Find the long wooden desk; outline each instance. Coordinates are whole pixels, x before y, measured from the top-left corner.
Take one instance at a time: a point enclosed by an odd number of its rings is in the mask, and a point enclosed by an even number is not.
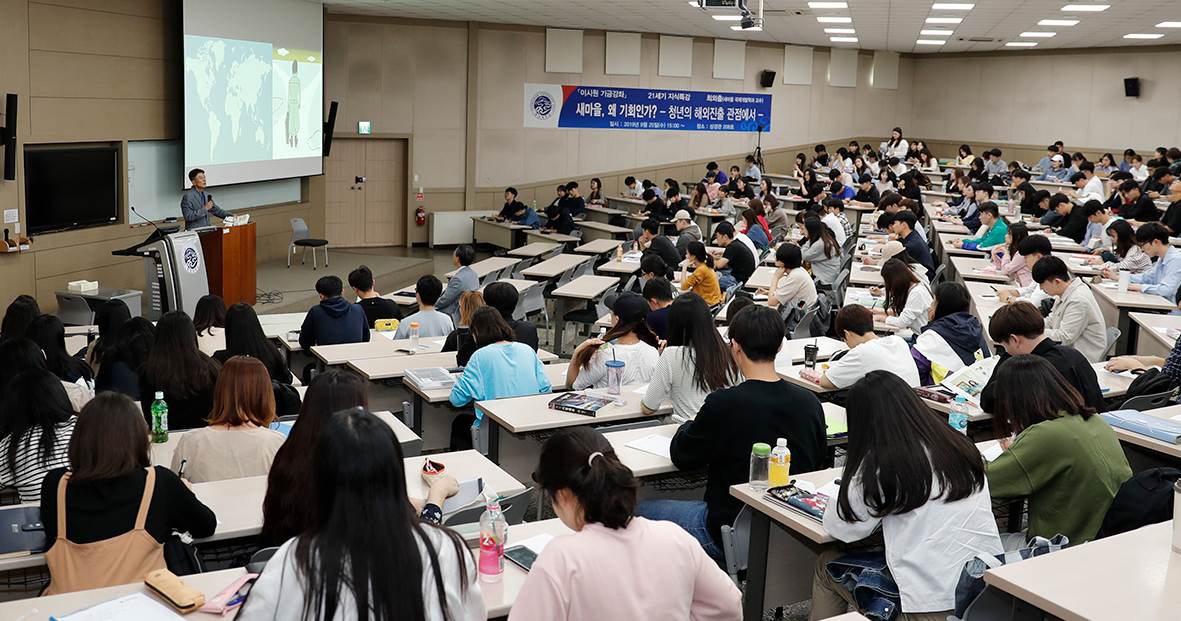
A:
[[[987,570],[984,577],[986,583],[1049,614],[1066,621],[1127,620],[1148,621],[1163,621],[1177,618],[1181,603],[1181,555],[1171,549],[1173,523],[1169,521],[1111,537],[1073,546],[1054,553]]]
[[[475,271],[477,276],[481,280],[490,275],[512,267],[520,262],[520,258],[508,257],[490,257],[471,264],[469,267]],[[445,277],[448,279],[452,278],[459,269],[446,272]]]
[[[310,351],[325,366],[345,364],[351,361],[375,358],[406,356],[411,355],[399,349],[410,349],[410,339],[391,340],[382,333],[371,332],[371,340],[367,342],[331,345],[317,345],[312,347]],[[440,352],[446,337],[428,337],[420,339],[419,350],[421,354]]]
[[[1181,334],[1181,316],[1133,312],[1128,315],[1138,327],[1140,335],[1136,342],[1135,355],[1150,355],[1167,358]]]
[[[1005,274],[995,269],[991,260],[987,258],[981,257],[951,256],[950,262],[956,274],[963,280],[978,280],[997,283],[1006,283],[1010,280]]]
[[[600,222],[592,221],[585,221],[580,224],[582,232],[582,240],[588,242],[603,239],[625,240],[632,235],[632,229]]]
[[[348,366],[370,381],[389,379],[402,378],[408,369],[441,367],[446,368],[457,367],[456,352],[437,352],[411,355],[404,354],[396,356],[374,357],[346,361]],[[557,356],[547,350],[541,349],[536,352],[540,360],[545,363],[557,360]]]
[[[561,356],[563,348],[564,319],[567,309],[571,302],[586,301],[594,300],[619,284],[619,279],[613,276],[583,275],[553,290],[550,294],[555,309],[554,322],[554,348],[557,354]]]
[[[557,233],[550,233],[535,229],[525,229],[526,240],[530,242],[542,242],[566,244],[571,243],[578,242],[580,238],[572,235],[568,235]]]
[[[1117,288],[1110,286],[1116,283],[1105,283],[1091,286],[1095,298],[1103,314],[1105,322],[1108,326],[1115,325],[1120,329],[1121,335],[1116,348],[1116,354],[1125,354],[1136,349],[1137,339],[1137,324],[1130,319],[1129,313],[1142,311],[1169,312],[1176,308],[1175,304],[1161,296],[1135,291],[1120,292]]]
[[[752,289],[766,289],[770,288],[775,273],[777,268],[770,266],[763,265],[757,267],[745,284],[745,288]]]
[[[626,211],[612,208],[600,205],[586,205],[586,215],[587,221],[591,221],[603,223],[609,223],[611,219],[616,216],[621,216],[627,213]]]
[[[574,248],[574,252],[577,253],[592,255],[601,255],[613,252],[624,241],[617,239],[597,239],[580,245]]]
[[[475,409],[482,415],[481,432],[488,435],[488,457],[496,461],[499,456],[499,433],[502,428],[509,433],[518,434],[575,426],[622,422],[630,420],[662,416],[671,412],[671,406],[665,403],[651,415],[644,414],[641,409],[642,394],[636,392],[638,385],[622,386],[619,398],[624,403],[608,405],[598,411],[594,417],[550,409],[547,404],[556,396],[552,394],[543,394],[476,402]],[[606,390],[594,390],[593,394],[606,395]]]
[[[529,226],[507,222],[501,222],[480,216],[472,216],[473,239],[474,243],[486,243],[500,248],[509,249],[516,247],[520,231],[531,230]]]
[[[407,422],[411,429],[421,430],[424,408],[424,404],[446,404],[450,407],[449,400],[451,392],[451,387],[426,390],[411,382],[404,382],[405,387],[410,391],[413,401],[411,417]],[[543,366],[544,372],[551,385],[551,389],[554,393],[568,390],[569,384],[566,380],[566,375],[569,364],[564,362],[556,364],[547,364]]]
[[[561,254],[531,266],[521,272],[525,277],[545,280],[557,278],[567,271],[580,265],[593,258],[589,256],[577,254]]]
[[[561,244],[550,242],[534,242],[523,246],[509,250],[506,254],[510,256],[528,259],[535,259],[560,248]]]

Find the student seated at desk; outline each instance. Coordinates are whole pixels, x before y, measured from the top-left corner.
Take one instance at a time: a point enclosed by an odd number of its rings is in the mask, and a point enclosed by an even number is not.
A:
[[[520,295],[515,286],[505,282],[494,282],[486,286],[483,293],[484,303],[497,310],[505,321],[513,330],[515,342],[524,343],[537,352],[539,344],[536,326],[526,320],[517,320],[513,318],[517,307]]]
[[[226,314],[225,342],[226,348],[213,354],[213,358],[224,365],[230,358],[237,356],[249,356],[262,362],[267,369],[270,379],[281,384],[292,384],[293,377],[280,350],[266,335],[252,306],[242,303],[231,305]]]
[[[85,351],[85,360],[90,366],[96,378],[99,373],[103,356],[108,349],[113,347],[118,331],[125,323],[131,319],[130,310],[122,299],[111,299],[103,302],[95,312],[95,324],[98,329],[98,337],[90,343]]]
[[[475,621],[487,618],[475,562],[460,537],[444,527],[420,520],[407,494],[405,466],[400,445],[390,427],[368,411],[360,408],[332,413],[311,456],[313,467],[312,486],[316,509],[308,529],[281,545],[263,570],[237,617],[238,621],[309,618],[316,619],[391,619],[403,614],[430,621]],[[381,527],[375,530],[370,520],[380,515]]]
[[[741,592],[689,534],[674,524],[632,516],[639,484],[629,469],[620,462],[609,442],[597,431],[581,427],[559,432],[544,443],[536,472],[537,483],[548,493],[559,520],[576,533],[554,538],[530,570],[509,615],[510,621],[594,621],[610,619],[689,619],[708,621],[737,620],[741,615]],[[661,588],[651,589],[650,581],[658,575]]]
[[[1103,264],[1103,277],[1110,279],[1117,279],[1119,271],[1128,271],[1133,274],[1143,273],[1152,267],[1152,260],[1141,248],[1137,243],[1135,233],[1132,227],[1125,219],[1114,219],[1106,226],[1106,232],[1111,245],[1098,254],[1088,257],[1088,262],[1092,264]]]
[[[900,328],[900,333],[906,335],[919,333],[927,322],[930,308],[934,300],[929,286],[916,277],[907,264],[897,258],[888,260],[882,265],[881,274],[884,283],[885,301],[884,308],[872,310],[876,319],[884,321],[888,325]]]
[[[409,338],[411,323],[418,323],[419,337],[424,338],[446,336],[455,328],[451,316],[440,312],[435,309],[435,305],[443,289],[442,284],[436,276],[428,274],[419,278],[415,287],[415,295],[419,310],[405,318],[400,322],[394,337],[397,340]]]
[[[1059,235],[1070,239],[1076,243],[1081,243],[1085,236],[1088,224],[1086,212],[1084,207],[1074,205],[1064,193],[1057,193],[1051,197],[1050,206],[1051,210],[1059,216],[1059,220],[1051,225],[1058,228],[1054,231]]]
[[[208,426],[191,430],[181,435],[173,454],[171,466],[174,471],[180,472],[182,462],[188,462],[184,477],[193,483],[266,475],[270,469],[274,456],[286,438],[283,434],[267,427],[275,420],[275,402],[269,375],[264,365],[256,359],[245,356],[236,356],[229,359],[218,375],[213,408],[208,418]]]
[[[839,273],[843,259],[841,247],[833,235],[832,230],[819,219],[813,216],[809,216],[804,219],[804,237],[801,241],[801,251],[803,261],[808,262],[811,268],[812,274],[818,284],[833,286]]]
[[[1138,154],[1132,154],[1131,163],[1127,171],[1132,175],[1132,179],[1138,182],[1144,182],[1148,177],[1150,172],[1144,161],[1142,156]]]
[[[1083,207],[1087,215],[1088,225],[1083,239],[1081,243],[1088,253],[1099,254],[1104,250],[1106,245],[1105,232],[1108,226],[1114,222],[1123,219],[1119,216],[1114,215],[1109,207],[1104,203],[1096,200],[1087,202]]]
[[[704,301],[692,292],[678,297],[668,308],[668,334],[667,343],[660,355],[641,406],[645,414],[652,414],[667,400],[671,400],[673,407],[672,418],[678,422],[690,420],[696,416],[708,394],[734,385],[738,380],[738,369],[730,352],[715,326],[713,317]]]
[[[1069,178],[1072,173],[1070,169],[1065,166],[1065,160],[1061,154],[1054,154],[1050,159],[1050,169],[1042,169],[1042,173],[1035,178],[1036,181],[1065,182]]]
[[[1102,394],[1095,371],[1086,357],[1074,348],[1060,344],[1045,335],[1045,322],[1039,310],[1028,302],[1020,301],[1000,307],[992,317],[988,326],[990,339],[1004,349],[997,366],[998,370],[1012,356],[1031,354],[1046,359],[1058,372],[1081,396],[1085,405],[1097,411],[1105,410]],[[995,413],[998,401],[1006,396],[995,385],[996,370],[981,392],[980,399],[981,409],[987,413]],[[1022,398],[1030,393],[1026,390]]]
[[[1027,225],[1023,222],[1016,222],[1008,226],[1004,244],[993,246],[989,253],[995,270],[1009,278],[1020,287],[1027,287],[1032,280],[1031,269],[1026,263],[1024,256],[1020,254],[1019,246],[1029,235]]]
[[[748,482],[751,445],[785,437],[792,456],[792,473],[802,473],[819,469],[825,457],[826,435],[825,419],[819,400],[810,392],[781,379],[775,369],[775,358],[782,344],[785,333],[783,321],[776,310],[754,304],[739,312],[730,324],[729,335],[731,353],[745,382],[710,393],[694,419],[682,424],[671,441],[670,456],[676,468],[686,471],[708,468],[708,478],[703,501],[658,500],[645,501],[637,507],[636,515],[647,519],[672,521],[680,525],[699,541],[709,556],[720,563],[725,559],[719,544],[721,525],[734,523],[743,503],[729,494],[730,485]]]
[[[896,335],[878,337],[874,332],[874,316],[870,310],[858,304],[851,304],[839,309],[834,326],[837,333],[849,348],[842,357],[830,361],[822,372],[806,369],[800,370],[800,377],[816,383],[827,389],[842,389],[850,387],[871,371],[882,370],[897,374],[908,386],[915,387],[920,385],[918,370],[909,346],[904,339]]]
[[[646,318],[646,322],[656,336],[661,340],[667,340],[669,308],[675,296],[670,282],[662,277],[650,279],[643,284],[642,295],[649,305],[649,311]]]
[[[670,212],[662,199],[656,193],[654,188],[647,188],[641,197],[645,204],[639,215],[646,216],[646,218],[655,220],[661,222],[667,220]],[[636,234],[637,238],[640,234],[638,231]]]
[[[889,221],[887,230],[895,236],[904,246],[909,256],[925,268],[925,277],[927,281],[934,277],[935,265],[929,245],[922,232],[923,228],[918,223],[918,219],[915,213],[909,209],[903,209],[894,214],[893,219]]]
[[[590,180],[590,190],[586,198],[586,204],[605,205],[606,201],[602,195],[602,183],[601,179],[596,177]]]
[[[213,536],[218,519],[173,472],[162,466],[151,467],[149,431],[142,414],[130,398],[116,393],[102,393],[88,403],[78,418],[69,447],[69,467],[49,470],[41,486],[40,511],[47,541],[52,543],[46,555],[51,581],[44,594],[57,594],[142,581],[145,574],[165,567],[163,543],[174,531],[187,532],[197,539]]]
[[[586,339],[573,352],[567,372],[567,381],[573,390],[607,387],[608,374],[607,361],[620,361],[624,363],[621,385],[648,383],[657,364],[659,341],[646,322],[649,306],[642,296],[629,292],[609,294],[603,302],[611,311],[612,327],[600,338]]]
[[[816,562],[810,620],[826,619],[862,605],[880,611],[882,606],[899,605],[901,621],[943,621],[955,609],[957,584],[964,564],[979,554],[994,555],[1003,552],[990,500],[990,477],[985,478],[985,462],[973,442],[931,415],[927,406],[896,375],[880,370],[869,373],[850,389],[847,402],[849,446],[838,496],[829,500],[823,519],[824,529],[836,540],[851,543],[867,539],[881,528],[884,549],[869,549],[850,553],[831,547],[820,553]],[[863,586],[865,590],[857,600],[846,585],[850,582]],[[898,592],[897,598],[883,595],[882,591]]]
[[[1076,349],[1092,362],[1102,362],[1107,345],[1106,327],[1102,313],[1089,286],[1080,278],[1072,278],[1064,260],[1054,255],[1039,260],[1033,267],[1032,276],[1046,294],[1056,299],[1046,322],[1045,337]]]
[[[881,195],[879,189],[875,186],[872,175],[867,174],[862,174],[858,179],[858,190],[850,201],[851,204],[864,207],[876,207],[880,199]]]
[[[741,224],[740,222],[741,232],[747,235],[759,252],[766,250],[770,242],[767,232],[760,223],[756,214],[752,209],[748,208],[740,213]]]
[[[946,377],[991,354],[979,319],[970,313],[971,296],[966,287],[960,282],[943,282],[935,288],[935,303],[931,306],[929,323],[923,328],[911,350],[919,375],[920,385],[940,384]]]
[[[672,241],[667,237],[661,234],[661,225],[656,219],[648,218],[643,221],[639,228],[639,234],[633,244],[633,249],[641,251],[643,255],[654,254],[660,257],[666,265],[675,265],[680,262],[681,256]]]
[[[993,499],[999,501],[1025,498],[1029,500],[1027,537],[1066,535],[1072,546],[1094,539],[1119,488],[1132,474],[1122,446],[1109,424],[1090,407],[1049,361],[1036,355],[1018,355],[996,368],[989,384],[995,386],[997,396],[993,413],[994,430],[1005,451],[988,465],[987,473]]]
[[[989,201],[980,205],[978,209],[981,226],[976,232],[976,237],[962,239],[953,243],[957,247],[972,250],[989,250],[1004,243],[1008,232],[1008,222],[999,214],[999,209],[994,202]]]
[[[1153,266],[1147,271],[1130,276],[1129,291],[1139,291],[1146,294],[1161,296],[1169,300],[1174,300],[1181,282],[1181,250],[1171,245],[1169,230],[1159,223],[1150,222],[1141,225],[1136,231],[1136,242],[1149,257],[1154,260]]]
[[[66,351],[64,324],[56,315],[43,314],[32,321],[26,331],[26,336],[36,344],[43,352],[47,369],[56,375],[62,382],[78,384],[84,386],[93,394],[93,370],[82,360]]]
[[[309,350],[312,346],[366,342],[370,340],[370,327],[364,311],[361,306],[349,302],[342,297],[343,284],[339,277],[333,275],[321,277],[316,283],[316,290],[320,297],[320,303],[309,310],[301,326],[299,344],[305,350]]]
[[[1168,355],[1167,358],[1147,355],[1127,355],[1110,358],[1105,366],[1106,370],[1113,372],[1132,371],[1146,369],[1152,367],[1160,367],[1160,373],[1171,381],[1173,388],[1181,384],[1181,335],[1179,335]],[[1181,290],[1179,289],[1177,297],[1178,310],[1181,310]]]
[[[569,235],[578,227],[570,210],[569,205],[565,197],[565,189],[563,185],[556,200],[544,209],[547,220],[545,225],[541,230],[542,232]]]
[[[776,271],[773,276],[770,289],[760,289],[759,294],[768,296],[767,305],[773,308],[784,306],[791,308],[809,308],[816,302],[817,292],[813,279],[802,266],[802,254],[800,248],[793,243],[783,243],[776,249],[775,256]]]
[[[348,281],[357,299],[357,303],[364,312],[368,325],[372,328],[376,321],[384,319],[401,319],[402,315],[397,303],[390,299],[382,297],[374,288],[374,278],[370,268],[362,264],[348,274]]]
[[[571,217],[575,217],[582,216],[585,212],[586,201],[580,194],[580,185],[575,181],[570,181],[566,186],[565,206]]]
[[[1119,192],[1123,199],[1123,203],[1120,209],[1120,215],[1128,220],[1140,223],[1159,221],[1161,214],[1153,199],[1141,191],[1140,184],[1133,180],[1129,180],[1120,185]]]
[[[7,383],[0,392],[0,410],[3,414],[4,425],[0,432],[0,487],[16,488],[22,503],[36,503],[41,497],[41,484],[48,470],[68,465],[67,451],[76,423],[75,412],[61,383],[54,374],[43,368],[30,368],[6,379]]]
[[[436,308],[439,312],[450,315],[454,323],[459,321],[459,298],[464,292],[478,290],[480,286],[480,278],[470,266],[475,259],[475,250],[471,245],[462,244],[457,246],[453,254],[453,265],[457,268],[448,281],[444,290],[435,303]]]
[[[642,194],[643,188],[639,186],[635,177],[630,175],[625,178],[624,183],[625,188],[623,192],[621,192],[621,196],[627,198],[639,198]]]
[[[677,232],[677,238],[675,244],[675,249],[678,260],[685,255],[688,244],[693,241],[703,241],[702,232],[700,228],[693,220],[688,210],[677,210],[673,217],[673,222]],[[676,265],[675,261],[672,265]]]
[[[504,190],[504,203],[500,211],[496,217],[498,221],[512,220],[517,212],[522,208],[526,208],[525,204],[518,200],[518,190],[514,187],[509,187]]]
[[[309,386],[301,406],[301,410],[287,438],[275,454],[269,471],[265,498],[263,504],[263,519],[260,543],[266,546],[276,546],[305,531],[312,524],[315,507],[309,494],[313,489],[313,470],[312,457],[326,421],[333,413],[357,407],[368,407],[368,383],[354,372],[331,367],[315,377]]]
[[[1017,249],[1023,258],[1028,269],[1032,270],[1037,261],[1046,256],[1051,256],[1052,250],[1052,244],[1047,236],[1039,234],[1030,234],[1027,238],[1018,243]],[[1029,284],[1015,288],[1001,288],[997,290],[997,295],[1000,302],[1008,304],[1018,300],[1024,300],[1038,307],[1049,297],[1030,276]]]
[[[20,294],[12,301],[6,309],[0,328],[0,342],[24,337],[29,324],[42,314],[36,301],[33,297],[26,294]]]
[[[634,291],[642,290],[642,284],[654,278],[661,277],[671,281],[674,279],[674,271],[672,267],[665,263],[661,257],[653,253],[641,256],[640,267],[640,278]],[[682,256],[687,256],[688,252],[686,247],[686,254]],[[679,261],[672,266],[678,265]]]
[[[454,330],[445,339],[441,351],[446,352],[457,352],[456,359],[458,367],[465,366],[471,355],[476,350],[476,345],[470,334],[469,328],[472,315],[480,308],[485,306],[483,296],[480,291],[467,291],[461,294],[459,305],[459,319]]]
[[[212,356],[224,342],[224,332],[226,309],[224,301],[220,296],[209,294],[199,299],[192,319],[198,335],[198,344],[202,352]]]
[[[927,269],[910,255],[902,243],[896,240],[890,240],[881,246],[881,257],[863,257],[861,261],[863,265],[870,266],[886,262],[892,258],[896,258],[909,266],[911,271],[920,282],[929,286],[930,282]],[[883,218],[892,217],[887,214],[883,214]]]
[[[692,242],[688,245],[686,259],[682,266],[680,276],[680,286],[682,291],[690,291],[702,297],[710,307],[723,303],[724,299],[720,285],[720,277],[714,270],[715,260],[707,251],[702,242]],[[731,244],[738,247],[742,244]]]
[[[213,405],[214,388],[220,367],[219,363],[198,349],[195,329],[189,316],[182,311],[171,311],[164,314],[157,323],[155,341],[149,354],[139,371],[138,383],[140,389],[139,400],[145,420],[150,421],[150,406],[161,392],[168,408],[170,431],[204,427]]]
[[[155,326],[144,317],[135,317],[125,323],[119,330],[112,345],[105,348],[102,365],[95,380],[95,392],[112,391],[119,392],[137,400],[140,394],[138,370],[147,359],[155,340]],[[80,407],[75,407],[75,411],[80,411]],[[0,356],[1,367],[3,356]],[[67,386],[68,393],[72,390]],[[71,395],[72,402],[75,396]]]

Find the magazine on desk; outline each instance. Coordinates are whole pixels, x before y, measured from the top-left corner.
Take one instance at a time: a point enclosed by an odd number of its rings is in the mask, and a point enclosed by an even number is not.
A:
[[[1001,357],[995,355],[980,360],[946,377],[940,385],[958,396],[963,396],[970,403],[976,407],[980,407],[980,396],[983,389],[989,380]]]
[[[810,492],[793,485],[788,485],[769,488],[766,493],[765,498],[772,503],[801,514],[818,522],[822,522],[824,513],[830,500],[829,495],[818,492]]]

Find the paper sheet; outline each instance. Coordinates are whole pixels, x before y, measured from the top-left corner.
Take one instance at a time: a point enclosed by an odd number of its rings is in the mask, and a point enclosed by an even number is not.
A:
[[[817,491],[817,493],[825,495],[831,499],[835,499],[839,493],[840,487],[836,480],[834,480],[820,487]]]
[[[184,618],[161,603],[142,593],[136,593],[105,602],[62,617],[53,617],[58,621],[124,621],[130,619],[138,621],[180,621]]]
[[[554,536],[549,534],[540,534],[526,539],[511,545],[523,546],[539,555],[554,538]]]
[[[630,441],[625,444],[627,447],[644,452],[666,458],[671,459],[670,453],[671,441],[671,437],[652,434],[647,436]]]
[[[1001,455],[1004,451],[999,442],[993,441],[985,444],[980,450],[980,451],[986,462],[991,462]]]
[[[1103,371],[1109,375],[1122,377],[1130,379],[1134,379],[1138,376],[1131,371],[1126,371],[1116,372],[1106,371]]]
[[[646,383],[637,386],[632,392],[639,395],[645,395],[648,389],[649,385],[650,384]]]

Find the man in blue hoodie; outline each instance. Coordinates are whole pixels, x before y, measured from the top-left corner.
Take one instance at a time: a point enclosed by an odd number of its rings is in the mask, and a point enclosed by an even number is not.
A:
[[[350,303],[342,297],[343,283],[339,277],[333,275],[321,277],[316,284],[316,290],[320,297],[320,303],[309,310],[301,327],[299,343],[306,352],[311,346],[363,342],[369,341],[370,336],[368,323],[363,309],[358,305]]]

